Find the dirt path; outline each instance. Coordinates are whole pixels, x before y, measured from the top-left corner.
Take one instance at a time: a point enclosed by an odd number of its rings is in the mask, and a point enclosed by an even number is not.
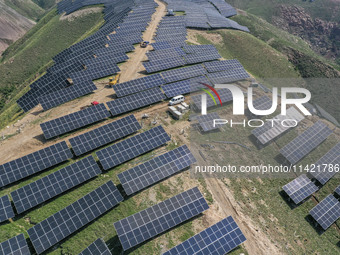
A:
[[[141,48],[138,45],[133,54],[128,60],[121,68],[122,74],[120,78],[120,82],[123,82],[143,76],[142,71],[146,71],[141,62],[146,59],[145,53],[150,49],[150,45],[145,48]],[[143,40],[151,42],[154,34],[160,21],[165,14],[166,6],[163,2],[156,0],[159,5],[156,10],[148,27],[143,35]]]

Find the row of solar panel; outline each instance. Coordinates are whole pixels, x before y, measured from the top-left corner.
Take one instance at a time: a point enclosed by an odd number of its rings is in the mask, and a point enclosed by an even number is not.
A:
[[[131,45],[142,40],[135,32],[134,39],[124,37],[124,43],[117,37],[114,41],[106,41],[106,35],[113,31],[122,20],[124,20],[117,32],[114,36],[119,37],[121,32],[131,30],[135,31],[136,26],[124,28],[125,23],[128,27],[133,22],[138,21],[140,35],[147,25],[147,23],[155,9],[156,4],[150,2],[149,7],[145,10],[148,4],[144,5],[143,8],[139,7],[132,7],[134,12],[128,14],[125,18],[123,17],[132,9],[127,9],[107,18],[105,25],[97,32],[81,42],[74,45],[69,48],[62,53],[58,54],[54,60],[57,61],[56,65],[50,68],[47,75],[45,75],[36,82],[31,85],[32,90],[19,99],[18,103],[23,110],[27,111],[31,109],[39,103],[43,106],[44,110],[46,110],[79,97],[93,92],[96,88],[92,80],[100,78],[116,73],[120,70],[115,64],[126,60],[127,56],[121,54],[134,49]],[[92,58],[85,61],[86,69],[84,70],[81,64],[84,58],[91,58],[95,49],[103,49],[102,54],[98,54],[96,59]],[[73,81],[74,85],[69,88],[66,79],[69,76]],[[104,26],[112,22],[107,31]],[[109,48],[104,47],[107,42],[109,43]],[[109,53],[115,57],[104,56]],[[126,47],[129,44],[132,48]],[[112,51],[108,49],[116,49]],[[53,75],[57,77],[49,77]]]
[[[114,226],[124,250],[127,250],[137,245],[178,225],[183,222],[200,214],[209,208],[209,207],[202,194],[197,187],[178,194],[171,198],[135,214],[114,223]],[[36,252],[40,254],[46,251],[54,245],[92,221],[107,211],[118,205],[124,199],[111,180],[80,199],[31,228],[27,231],[30,239]],[[241,231],[232,217],[229,217],[217,223],[168,251],[164,254],[195,254],[199,252],[213,252],[221,255],[232,250],[245,241],[246,239]],[[19,235],[4,242],[0,243],[0,251],[4,254],[31,254],[23,234]],[[98,239],[82,252],[79,254],[111,254],[108,248],[102,239]]]

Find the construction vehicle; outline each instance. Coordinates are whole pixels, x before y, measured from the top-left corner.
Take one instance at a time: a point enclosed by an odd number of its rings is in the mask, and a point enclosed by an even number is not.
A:
[[[109,78],[109,86],[112,87],[118,83],[119,81],[120,75],[122,74],[118,73],[114,78],[112,77]]]
[[[149,42],[150,41],[144,41],[140,43],[140,47],[142,48],[146,48],[148,46]]]

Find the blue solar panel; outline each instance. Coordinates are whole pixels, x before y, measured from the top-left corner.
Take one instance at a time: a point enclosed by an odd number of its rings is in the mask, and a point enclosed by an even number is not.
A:
[[[148,73],[151,73],[164,70],[170,69],[175,67],[184,66],[185,64],[185,62],[183,58],[181,57],[173,57],[171,58],[153,61],[145,62],[144,61],[143,65]]]
[[[338,143],[322,157],[315,163],[316,169],[315,169],[309,173],[323,185],[327,183],[333,176],[337,174],[338,173],[334,170],[334,166],[339,162],[340,162],[340,143]]]
[[[303,133],[296,138],[280,150],[280,152],[291,164],[295,164],[319,145],[331,134],[332,134],[332,130],[328,128],[328,126],[321,121],[317,121],[313,126],[309,128]]]
[[[201,213],[209,208],[207,203],[198,188],[194,188],[179,194],[171,198],[133,215],[114,223],[114,226],[117,232],[120,241],[123,247],[123,250],[127,250],[163,232],[168,230],[177,225]]]
[[[117,175],[127,195],[130,195],[143,189],[184,169],[188,167],[196,161],[196,160],[186,145],[180,147],[161,155],[150,160],[142,164],[136,166]]]
[[[310,214],[324,230],[328,229],[332,224],[340,218],[340,203],[333,195],[329,195],[318,204],[310,211]]]
[[[175,82],[176,81],[183,80],[194,77],[203,75],[207,73],[203,66],[201,65],[195,65],[191,66],[182,68],[178,68],[173,70],[166,71],[161,73],[162,76],[166,82],[167,83]]]
[[[15,217],[14,212],[8,195],[7,195],[0,197],[0,222],[3,222],[9,219]]]
[[[111,209],[124,199],[123,198],[111,180],[103,185],[86,195],[70,205],[27,230],[29,236],[35,250],[39,254],[40,254],[47,250],[57,243],[91,222],[107,211]]]
[[[28,247],[27,243],[25,239],[24,234],[19,234],[21,235],[16,236],[5,241],[0,243],[0,254],[3,255],[29,255],[31,254]]]
[[[340,196],[340,185],[335,189],[335,193],[339,196]]]
[[[210,80],[215,84],[222,83],[220,84],[227,83],[242,80],[246,79],[250,77],[248,73],[244,70],[240,69],[232,69],[234,70],[229,70],[225,71],[210,73],[207,75]]]
[[[144,91],[124,97],[116,99],[107,103],[108,106],[113,116],[115,116],[124,113],[147,106],[161,101],[166,98],[160,89],[161,88],[152,88],[152,89]]]
[[[190,238],[166,252],[162,255],[191,255],[206,254],[223,255],[230,252],[245,241],[247,240],[244,235],[234,220],[231,216],[230,216],[204,230],[198,234]]]
[[[139,130],[141,127],[134,115],[130,115],[128,116],[88,132],[72,138],[69,140],[73,150],[76,155],[78,156],[95,149],[100,147],[104,145],[122,138],[131,134]]]
[[[47,110],[80,97],[91,93],[95,90],[97,89],[97,88],[92,81],[85,81],[81,83],[81,86],[74,85],[43,96],[39,97],[39,102],[42,106],[44,110]]]
[[[303,174],[284,186],[283,185],[283,189],[287,194],[294,202],[296,204],[298,204],[310,196],[315,192],[318,191],[318,187],[304,174]]]
[[[232,60],[215,61],[203,63],[209,73],[218,72],[223,71],[236,69],[240,69],[244,70],[244,68],[241,63],[238,60],[234,59],[230,59]]]
[[[19,214],[30,209],[52,198],[61,194],[66,191],[71,189],[80,184],[96,176],[101,173],[101,171],[98,165],[93,157],[90,156],[77,162],[67,166],[61,169],[38,180],[11,192],[11,196],[13,200],[16,209]]]
[[[229,89],[224,88],[222,89],[217,89],[217,93],[218,93],[221,99],[222,103],[227,103],[232,101],[233,99],[232,94]],[[197,109],[201,110],[202,100],[202,95],[192,95],[191,98]],[[207,96],[207,108],[213,107],[216,106],[216,105],[213,99],[209,96]],[[219,99],[215,99],[217,103]]]
[[[96,153],[102,166],[106,170],[132,159],[140,155],[159,147],[169,141],[170,141],[170,138],[161,125],[149,130],[137,135],[117,143],[109,147],[105,148],[101,150]]]
[[[161,75],[159,74],[155,74],[133,80],[115,85],[114,87],[117,97],[122,97],[127,95],[132,94],[145,90],[155,87],[158,87],[164,84],[165,82]]]
[[[2,187],[15,182],[29,176],[65,161],[73,157],[73,154],[67,145],[64,141],[48,147],[7,163],[0,165],[0,187]]]
[[[78,255],[112,255],[109,249],[103,240],[99,238],[89,246],[83,251]]]
[[[42,123],[40,125],[46,139],[49,139],[66,133],[80,128],[99,121],[104,119],[110,117],[110,114],[103,103],[98,105],[87,108],[56,119]]]

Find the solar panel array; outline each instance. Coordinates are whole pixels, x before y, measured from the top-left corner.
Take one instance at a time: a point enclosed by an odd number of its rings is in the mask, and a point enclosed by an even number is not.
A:
[[[214,120],[220,119],[220,116],[215,112],[211,113],[209,113],[205,115],[196,116],[199,124],[203,130],[204,131],[206,132],[214,130],[219,128],[222,125],[216,124],[215,124]]]
[[[189,54],[187,54],[184,56],[186,65],[187,64],[191,64],[202,63],[206,61],[216,60],[217,59],[222,58],[220,54],[215,52],[206,52],[205,50],[205,52]]]
[[[29,255],[31,254],[28,247],[27,243],[25,239],[24,234],[21,234],[0,243],[0,254],[7,255]]]
[[[201,88],[205,88],[206,87],[200,83],[204,83],[210,85],[212,85],[211,84],[205,76],[199,76],[193,78],[177,82],[172,83],[162,86],[162,88],[167,97],[170,98],[179,95],[183,94],[187,94],[198,90]]]
[[[234,70],[229,70],[225,71],[210,73],[207,75],[210,80],[215,84],[220,84],[233,82],[246,79],[250,77],[248,73],[244,70],[240,69],[232,69]]]
[[[261,96],[263,97],[260,97],[254,100],[253,103],[254,108],[258,110],[267,110],[271,108],[272,104],[273,104],[271,99],[270,98],[266,96]]]
[[[204,65],[209,73],[211,73],[229,70],[238,69],[243,69],[244,71],[244,68],[240,62],[236,59],[231,59],[231,60],[213,61],[209,62],[205,62]]]
[[[47,110],[80,97],[91,93],[95,90],[97,89],[97,88],[92,81],[86,81],[82,82],[81,86],[74,85],[64,89],[56,91],[56,92],[39,97],[39,102],[42,106],[44,110]]]
[[[340,185],[335,189],[335,193],[339,196],[340,196]]]
[[[233,99],[232,94],[229,89],[224,88],[222,89],[218,89],[216,90],[219,95],[223,105],[224,102],[225,103],[231,102]],[[201,110],[202,102],[202,96],[201,94],[199,95],[192,95],[191,98],[194,104],[197,109]],[[207,101],[207,108],[210,108],[216,106],[216,105],[213,99],[209,96],[206,97]],[[215,98],[216,102],[219,102],[217,98]]]
[[[162,76],[166,82],[167,83],[183,80],[194,77],[203,75],[207,73],[205,69],[204,69],[202,65],[195,65],[191,66],[182,68],[178,68],[173,70],[166,71],[161,73]]]
[[[138,156],[154,149],[164,144],[170,140],[170,138],[161,125],[149,130],[137,135],[117,143],[111,146],[96,152],[97,157],[98,157],[101,164],[105,170],[109,169],[122,163],[132,159]]]
[[[188,239],[182,243],[174,247],[163,254],[164,255],[187,255],[210,254],[223,255],[230,252],[245,241],[247,240],[244,235],[233,218],[230,216],[204,230],[198,234]]]
[[[37,253],[40,254],[50,248],[57,243],[75,232],[118,204],[119,202],[123,201],[123,198],[112,181],[109,181],[65,208],[32,227],[27,232]]]
[[[134,50],[133,43],[139,43],[142,39],[142,33],[146,28],[151,20],[151,16],[155,11],[157,4],[152,1],[137,2],[130,0],[113,4],[112,1],[105,0],[101,1],[105,6],[103,11],[105,23],[94,33],[83,40],[71,46],[53,57],[55,64],[47,70],[46,74],[30,85],[31,89],[17,101],[19,105],[24,111],[28,111],[40,103],[44,104],[44,109],[50,108],[92,92],[93,90],[91,85],[78,87],[79,84],[108,76],[120,71],[117,65],[117,63],[127,60],[125,53]],[[79,8],[97,2],[93,0],[87,1],[75,0],[74,2],[66,0],[57,6],[60,12],[70,13]],[[68,83],[67,78],[71,78],[73,83],[78,86],[68,88]]]
[[[99,238],[79,254],[80,255],[112,255],[112,254],[107,246],[104,241],[100,238]]]
[[[333,132],[329,129],[327,125],[320,121],[317,121],[313,126],[309,128],[303,133],[289,143],[280,150],[280,152],[291,164],[295,164],[319,145]]]
[[[335,165],[340,162],[340,143],[338,143],[322,157],[315,163],[316,169],[313,169],[316,171],[312,171],[309,173],[323,185],[327,183],[331,178],[337,174],[337,173],[334,168]]]
[[[73,155],[66,143],[64,141],[43,149],[4,164],[0,166],[0,187],[3,187],[9,184],[13,183],[26,177],[34,174],[50,167],[65,161],[73,157]]]
[[[100,147],[104,145],[122,138],[134,133],[142,128],[133,114],[128,116],[123,118],[85,133],[72,138],[69,140],[73,149],[74,153],[78,156]]]
[[[101,170],[93,157],[89,155],[89,157],[82,159],[77,162],[67,166],[38,180],[11,192],[11,196],[13,200],[16,209],[19,214],[30,209],[48,200],[61,194],[66,191],[71,189],[80,184],[100,174]]]
[[[139,92],[145,90],[152,88],[161,86],[161,85],[165,84],[165,82],[160,74],[155,74],[153,75],[152,75],[133,80],[115,85],[114,87],[117,97],[121,97]]]
[[[15,217],[14,212],[8,195],[7,195],[0,197],[0,223],[5,221],[9,219]]]
[[[143,65],[145,68],[147,73],[151,73],[169,69],[176,67],[184,66],[186,64],[183,58],[181,57],[172,57],[170,58],[152,61],[144,62]]]
[[[295,109],[294,107],[291,107],[287,110],[286,115],[278,115],[273,118],[273,121],[267,121],[263,126],[256,128],[251,131],[254,136],[263,144],[265,144],[282,134],[290,129],[297,123],[304,119],[304,116]],[[284,120],[285,125],[282,125],[282,124]],[[296,122],[293,121],[295,120]]]
[[[295,204],[298,204],[318,190],[318,187],[304,174],[303,174],[284,186],[283,185],[283,189],[289,197],[293,200]]]
[[[136,166],[117,175],[127,195],[130,195],[156,183],[157,182],[166,178],[188,167],[196,161],[196,160],[186,145],[180,147],[161,155],[154,158],[142,164]]]
[[[56,119],[42,123],[40,125],[46,139],[49,139],[66,133],[99,121],[104,119],[110,117],[110,112],[106,108],[104,103],[98,105],[87,108]]]
[[[340,202],[332,195],[328,195],[328,196],[315,206],[310,212],[310,214],[324,230],[326,230],[335,222],[340,218]]]
[[[114,225],[123,248],[123,250],[127,250],[165,231],[201,213],[209,208],[207,203],[198,188],[194,188],[179,194],[169,199],[119,221],[114,223]]]
[[[124,113],[150,105],[157,102],[161,101],[166,98],[158,86],[157,88],[153,88],[149,90],[144,91],[121,98],[116,99],[107,103],[108,106],[113,116],[115,116]]]

